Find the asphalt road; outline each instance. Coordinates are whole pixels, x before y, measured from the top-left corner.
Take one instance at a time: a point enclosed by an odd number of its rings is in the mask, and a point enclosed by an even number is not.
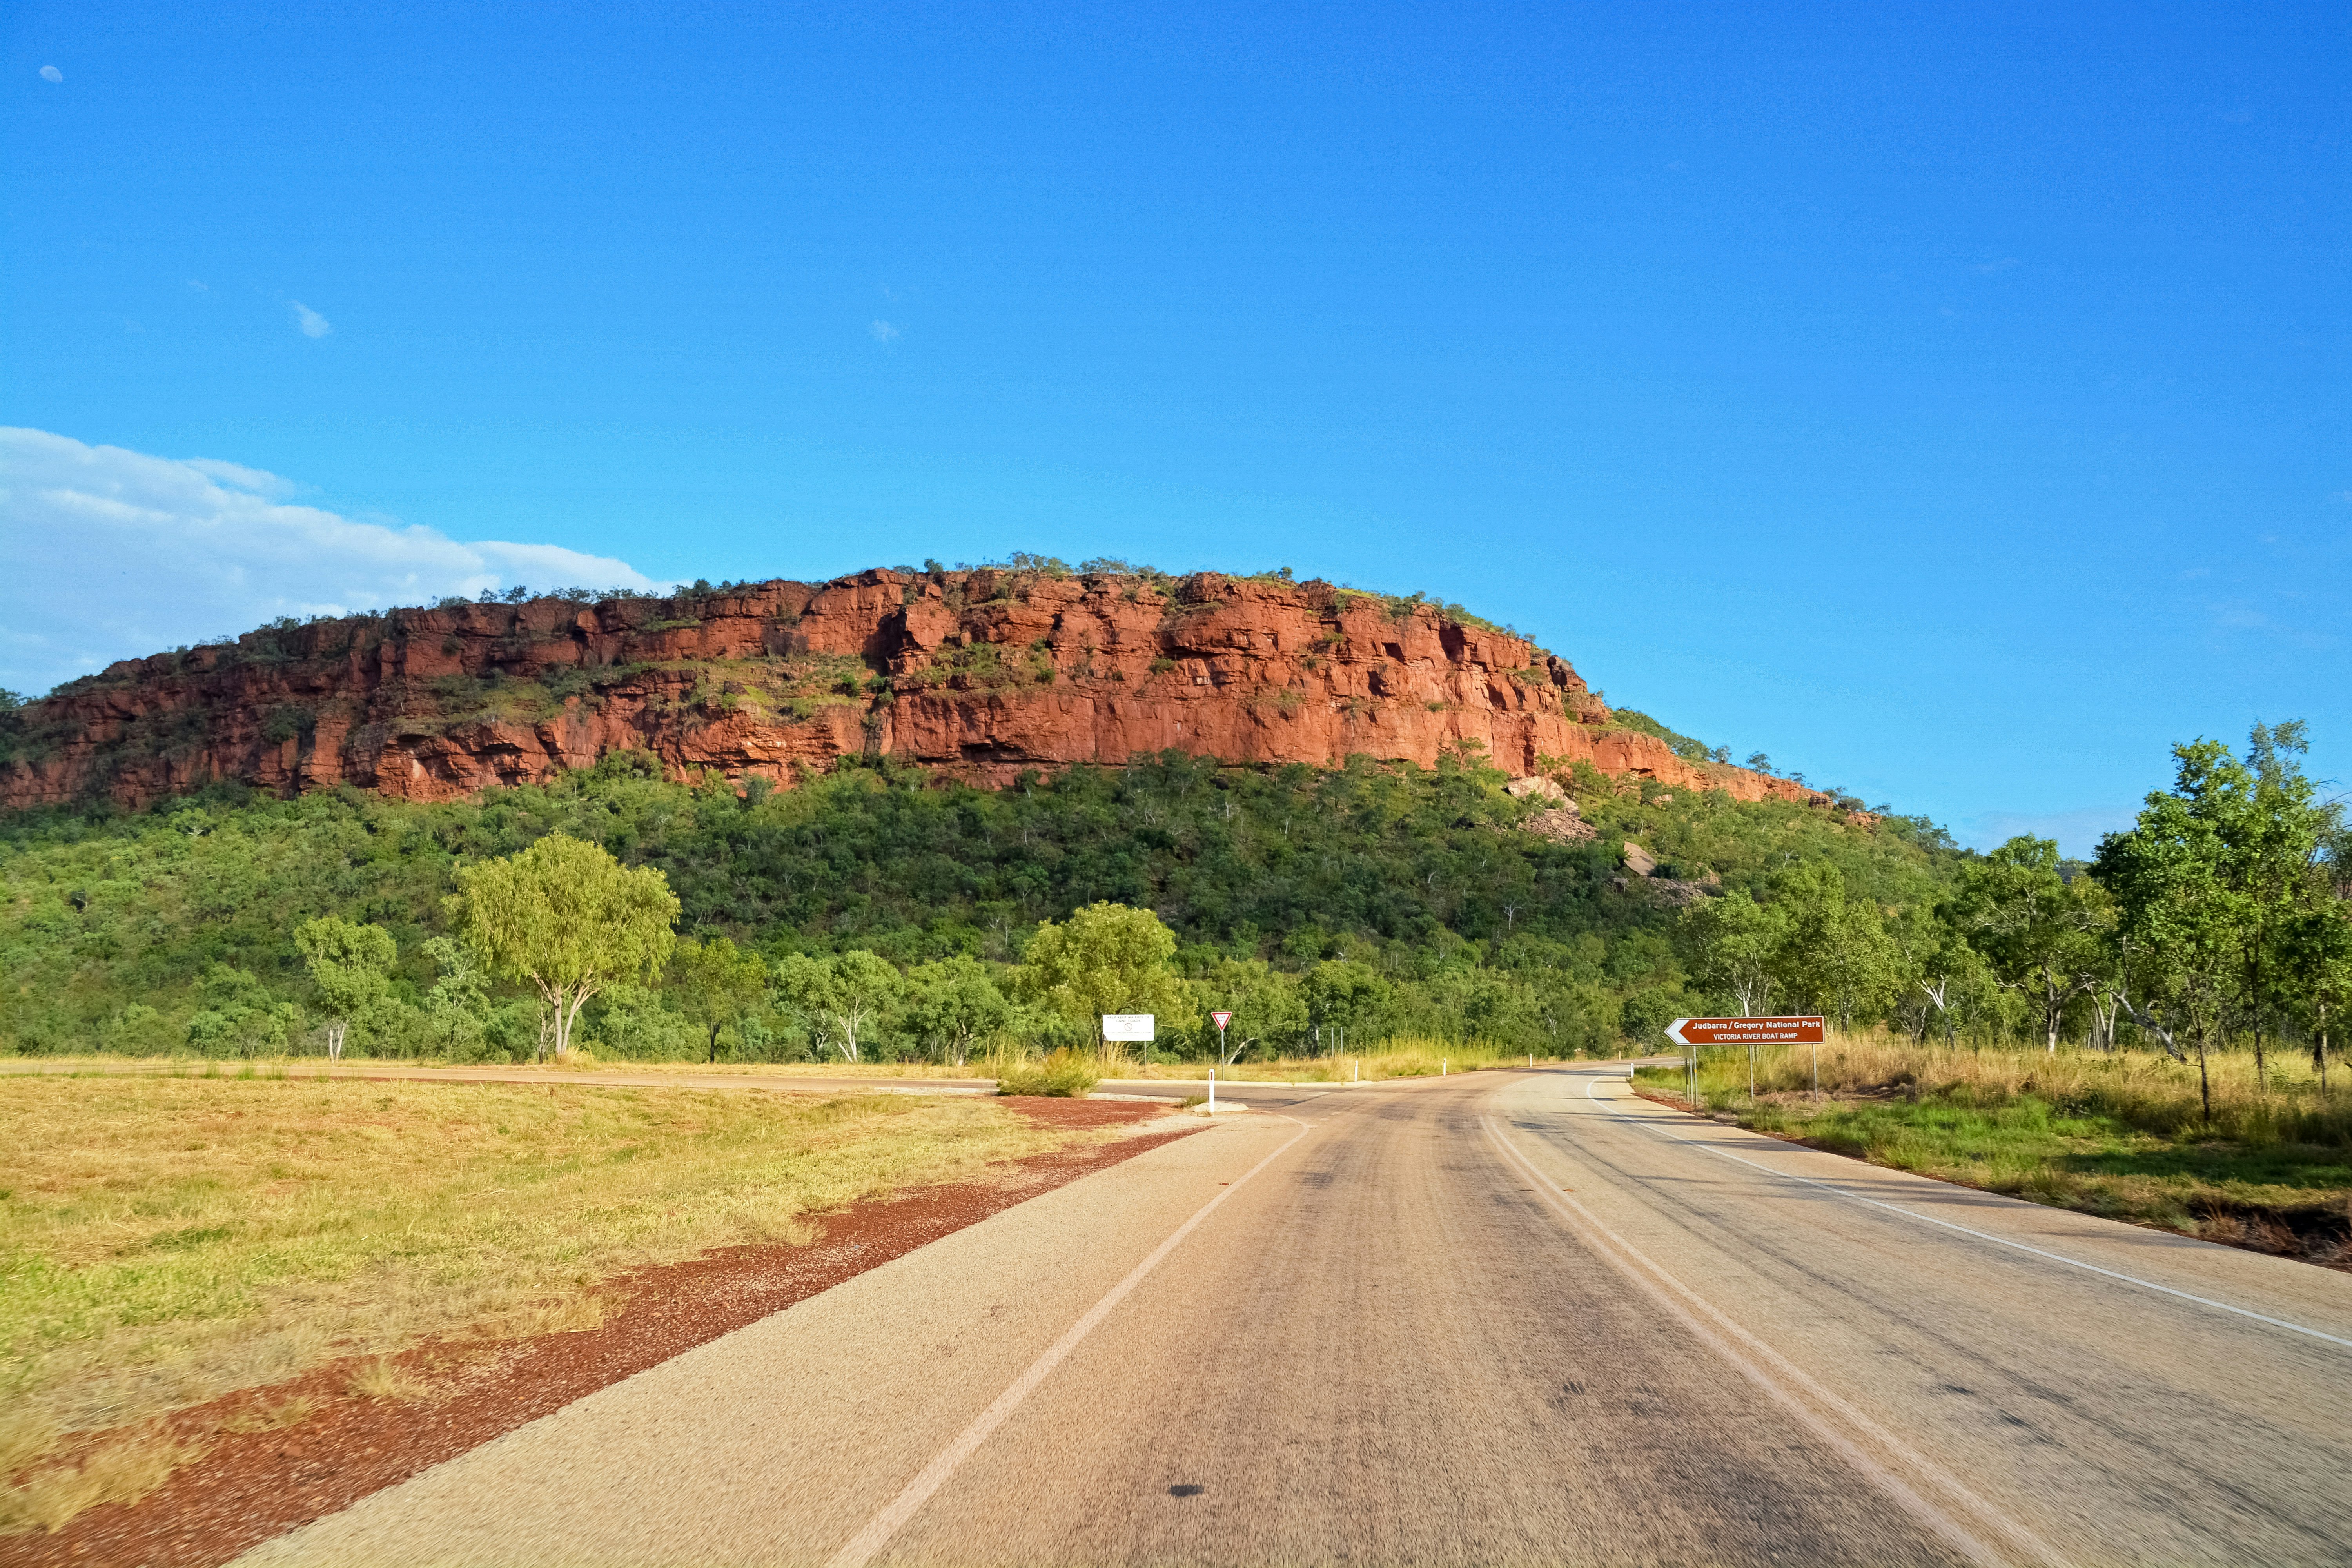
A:
[[[250,1554],[249,1563],[2352,1563],[2352,1277],[1912,1179],[1678,1116],[1629,1096],[1620,1069],[1478,1074],[1336,1092],[1239,1089],[1257,1110],[1032,1201],[598,1394]]]

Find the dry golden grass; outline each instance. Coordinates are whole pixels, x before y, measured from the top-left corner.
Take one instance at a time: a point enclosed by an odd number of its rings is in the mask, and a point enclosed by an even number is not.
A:
[[[86,1509],[104,1503],[134,1503],[162,1484],[176,1468],[202,1456],[204,1447],[151,1431],[128,1434],[96,1447],[80,1460],[38,1469],[0,1490],[0,1534],[58,1528]]]
[[[2005,1101],[2027,1094],[2114,1114],[2142,1130],[2161,1134],[2207,1133],[2248,1142],[2352,1141],[2352,1086],[2342,1068],[2331,1068],[2331,1092],[2323,1093],[2310,1057],[2300,1051],[2272,1052],[2262,1084],[2251,1051],[2216,1052],[2208,1059],[2213,1110],[2210,1129],[2204,1121],[2196,1061],[2178,1062],[2154,1050],[2087,1051],[2063,1045],[2054,1055],[2036,1048],[1922,1046],[1880,1034],[1834,1034],[1819,1050],[1820,1086],[1826,1093],[1846,1095],[1926,1084],[1942,1097]],[[1758,1054],[1758,1089],[1763,1093],[1810,1091],[1814,1062],[1810,1047],[1771,1047]],[[1705,1053],[1702,1087],[1710,1100],[1747,1095],[1747,1060],[1742,1051],[1717,1050]]]
[[[221,1431],[236,1434],[259,1433],[285,1429],[298,1425],[320,1409],[319,1400],[308,1395],[299,1395],[285,1400],[276,1405],[232,1417],[221,1424]]]
[[[887,1095],[803,1099],[722,1090],[106,1076],[0,1079],[0,1481],[79,1434],[133,1427],[238,1388],[268,1386],[341,1356],[384,1357],[427,1336],[505,1335],[593,1326],[610,1305],[604,1284],[626,1268],[684,1259],[717,1245],[807,1237],[807,1215],[901,1185],[965,1177],[988,1163],[1097,1136],[1034,1126],[985,1098]],[[43,1499],[8,1503],[18,1523],[58,1519],[65,1499],[122,1495],[146,1473],[135,1445],[39,1477]],[[377,1363],[371,1395],[414,1397],[389,1363]]]
[[[2337,1080],[2323,1092],[2308,1058],[2274,1058],[2262,1084],[2250,1052],[2211,1057],[2212,1119],[2206,1121],[2196,1068],[2151,1052],[1944,1048],[1880,1037],[1838,1037],[1820,1048],[1821,1098],[1812,1096],[1812,1055],[1807,1047],[1773,1047],[1759,1054],[1755,1099],[1749,1098],[1746,1053],[1733,1050],[1706,1052],[1700,1083],[1707,1107],[1763,1131],[1792,1134],[1876,1163],[2051,1204],[2341,1266],[2352,1259],[2352,1087]],[[1682,1068],[1643,1068],[1639,1080],[1675,1095],[1685,1092]]]
[[[988,1077],[979,1058],[963,1068],[923,1061],[777,1063],[615,1060],[600,1058],[583,1048],[546,1063],[473,1064],[447,1070],[497,1073],[516,1070],[565,1074],[617,1074],[660,1079],[707,1077],[801,1079],[900,1079],[973,1080]],[[391,1070],[437,1069],[444,1064],[423,1060],[348,1058],[333,1068],[318,1057],[272,1058],[252,1062],[158,1056],[91,1055],[53,1057],[0,1061],[0,1077],[133,1073],[204,1078],[272,1077],[355,1077]]]

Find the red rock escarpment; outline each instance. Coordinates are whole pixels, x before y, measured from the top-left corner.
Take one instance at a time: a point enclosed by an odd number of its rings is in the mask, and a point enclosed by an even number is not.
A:
[[[262,629],[228,645],[121,662],[16,714],[13,757],[0,765],[0,806],[22,807],[104,794],[133,806],[227,778],[285,794],[349,784],[404,797],[442,800],[491,786],[542,782],[619,750],[651,752],[677,777],[709,773],[786,785],[846,754],[883,753],[998,784],[1021,772],[1173,750],[1235,763],[1338,764],[1352,754],[1431,764],[1448,748],[1481,748],[1496,764],[1523,775],[1587,762],[1605,773],[1759,798],[1825,799],[1769,774],[1682,759],[1654,736],[1618,727],[1570,666],[1516,636],[1454,620],[1434,609],[1318,584],[1201,575],[1172,584],[1140,577],[977,571],[916,575],[877,570],[818,585],[779,581],[677,598],[475,605]]]

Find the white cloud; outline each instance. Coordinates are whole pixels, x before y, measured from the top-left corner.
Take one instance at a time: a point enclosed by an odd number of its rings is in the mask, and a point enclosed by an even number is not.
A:
[[[518,585],[655,588],[626,563],[546,544],[454,541],[429,528],[355,520],[293,500],[300,487],[278,476],[217,459],[167,459],[36,430],[0,426],[0,687],[35,692],[112,662],[247,629],[280,616],[339,615]]]
[[[53,65],[46,65],[39,68],[38,73],[42,79],[54,84],[63,81],[62,72]]]
[[[199,279],[190,279],[187,282],[186,287],[193,290],[206,292],[211,291],[209,285]]]
[[[899,340],[903,335],[900,328],[887,321],[877,319],[871,322],[869,329],[870,335],[878,342],[887,342]]]
[[[289,305],[295,316],[299,331],[308,337],[317,339],[329,335],[333,330],[331,322],[320,313],[299,300],[288,300]]]

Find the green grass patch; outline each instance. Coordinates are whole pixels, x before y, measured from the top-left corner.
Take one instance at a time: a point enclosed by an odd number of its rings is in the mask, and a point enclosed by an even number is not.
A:
[[[1703,1065],[1700,1088],[1707,1109],[1748,1127],[1890,1167],[2090,1214],[2352,1268],[2352,1093],[2308,1081],[2289,1059],[2257,1080],[2250,1059],[2222,1058],[2214,1063],[2215,1116],[2206,1121],[2194,1069],[2147,1054],[1961,1052],[1851,1039],[1822,1047],[1822,1096],[1811,1094],[1811,1055],[1804,1050],[1763,1052],[1751,1100],[1743,1052],[1715,1052]],[[1680,1065],[1637,1070],[1640,1086],[1678,1099],[1686,1089]]]

